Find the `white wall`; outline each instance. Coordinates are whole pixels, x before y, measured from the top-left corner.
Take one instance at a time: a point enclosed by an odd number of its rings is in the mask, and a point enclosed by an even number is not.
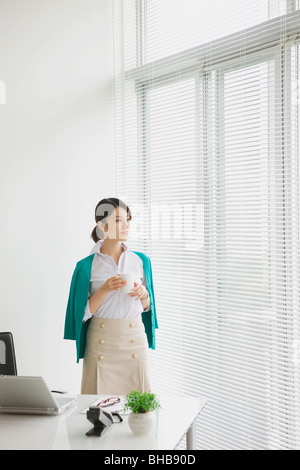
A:
[[[90,234],[94,226],[94,207],[101,198],[115,196],[113,104],[113,49],[111,0],[0,0],[0,79],[6,84],[6,104],[0,104],[0,221],[1,225],[0,252],[0,331],[11,331],[14,337],[19,375],[43,375],[51,388],[61,388],[75,393],[80,391],[81,363],[76,365],[75,342],[63,340],[64,318],[71,276],[77,260],[88,255],[93,244]]]

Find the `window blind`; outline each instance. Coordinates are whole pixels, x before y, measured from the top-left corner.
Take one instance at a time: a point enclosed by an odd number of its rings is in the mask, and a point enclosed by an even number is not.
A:
[[[115,102],[116,171],[118,197],[126,201],[133,212],[130,246],[149,255],[152,263],[159,325],[156,351],[151,352],[153,390],[158,393],[200,396],[207,397],[207,404],[197,420],[196,449],[300,449],[300,421],[299,222],[299,64],[300,13],[298,1],[247,0],[213,0],[209,2],[156,0],[132,1],[114,0]]]

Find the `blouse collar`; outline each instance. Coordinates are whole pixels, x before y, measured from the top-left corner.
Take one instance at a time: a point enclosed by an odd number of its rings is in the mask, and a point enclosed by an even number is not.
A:
[[[97,253],[95,254],[101,255],[102,253],[100,251],[102,245],[104,240],[98,240],[100,241],[96,242],[90,253],[90,254]],[[124,242],[122,242],[121,245],[124,252],[127,251],[131,251],[127,244]]]

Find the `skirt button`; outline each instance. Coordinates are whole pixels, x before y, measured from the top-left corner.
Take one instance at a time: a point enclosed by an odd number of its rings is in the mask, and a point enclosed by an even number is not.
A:
[[[134,322],[131,322],[129,326],[132,327],[134,327]]]
[[[131,338],[130,343],[134,343],[134,341],[136,340],[132,339]]]
[[[99,360],[103,360],[104,358],[104,356],[103,355],[99,355],[98,358]]]
[[[105,326],[105,323],[101,323],[100,326],[101,328],[105,328],[106,324]]]
[[[104,340],[102,339],[100,340],[99,341],[100,344],[104,344]]]
[[[135,354],[134,352],[132,355],[132,359],[133,357],[135,359],[137,356],[136,352]]]

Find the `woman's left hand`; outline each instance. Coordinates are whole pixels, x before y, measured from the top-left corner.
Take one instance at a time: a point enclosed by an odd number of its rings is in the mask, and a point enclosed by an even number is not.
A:
[[[138,297],[134,300],[141,300],[142,297],[145,297],[145,294],[146,290],[141,284],[134,282],[134,287],[128,295],[132,297]]]

